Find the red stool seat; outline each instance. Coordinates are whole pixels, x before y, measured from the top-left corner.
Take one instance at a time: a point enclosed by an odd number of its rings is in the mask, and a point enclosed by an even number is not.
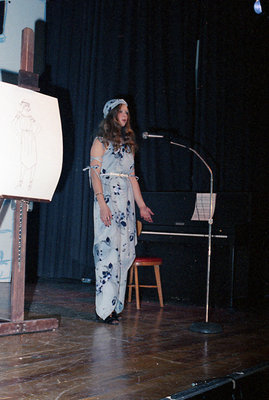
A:
[[[153,263],[150,265],[161,265],[162,263],[162,259],[157,257],[136,257],[134,262],[139,263],[147,262],[148,263]]]

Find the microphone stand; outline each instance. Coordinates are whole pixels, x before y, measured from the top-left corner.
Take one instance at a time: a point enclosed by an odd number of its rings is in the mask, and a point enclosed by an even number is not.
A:
[[[193,322],[189,329],[194,332],[205,333],[221,333],[222,329],[220,325],[216,323],[210,323],[208,318],[209,308],[209,303],[210,281],[211,256],[212,242],[212,236],[213,214],[213,174],[212,170],[206,162],[199,153],[195,150],[182,144],[176,142],[170,141],[170,144],[184,148],[192,152],[201,160],[208,170],[210,174],[210,214],[208,222],[208,245],[207,268],[207,273],[206,296],[206,311],[205,322]]]

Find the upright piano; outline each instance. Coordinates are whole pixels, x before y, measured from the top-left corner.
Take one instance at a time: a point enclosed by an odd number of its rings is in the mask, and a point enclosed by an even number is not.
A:
[[[190,192],[142,192],[146,204],[154,211],[153,224],[143,222],[143,228],[140,237],[137,251],[139,255],[143,254],[157,256],[161,256],[164,260],[164,265],[162,271],[162,278],[164,282],[164,291],[170,299],[195,304],[204,304],[205,299],[207,264],[209,229],[208,217],[209,213],[209,194],[205,194]],[[211,304],[219,306],[233,306],[234,298],[244,297],[247,291],[248,245],[248,229],[251,217],[251,199],[249,193],[215,193],[213,199],[213,217],[211,242],[212,246],[211,263],[211,280],[210,284]]]

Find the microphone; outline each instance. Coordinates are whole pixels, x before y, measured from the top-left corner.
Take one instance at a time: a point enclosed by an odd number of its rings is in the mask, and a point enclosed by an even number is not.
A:
[[[153,138],[164,138],[165,136],[163,135],[151,134],[147,132],[143,132],[142,134],[142,138],[144,139]]]

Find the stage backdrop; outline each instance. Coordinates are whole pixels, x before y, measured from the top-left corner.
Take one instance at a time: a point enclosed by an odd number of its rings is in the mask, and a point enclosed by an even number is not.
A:
[[[38,276],[56,278],[62,277],[79,279],[84,276],[94,277],[92,250],[93,225],[91,204],[92,196],[87,177],[81,170],[89,164],[89,151],[94,133],[102,117],[102,107],[108,99],[118,96],[124,97],[128,101],[133,125],[137,134],[140,148],[136,158],[136,168],[142,190],[149,191],[190,191],[209,192],[209,178],[207,169],[186,150],[177,148],[158,140],[141,141],[141,132],[150,130],[161,131],[198,150],[206,159],[213,169],[215,180],[215,191],[231,191],[235,192],[263,190],[266,147],[263,142],[267,124],[265,102],[267,95],[268,77],[265,71],[268,59],[268,25],[266,19],[258,18],[253,9],[253,1],[237,2],[209,0],[205,1],[183,0],[178,1],[152,0],[110,0],[77,1],[55,0],[47,4],[47,35],[46,58],[47,69],[41,80],[42,90],[59,98],[63,124],[64,144],[64,164],[62,177],[53,201],[50,205],[36,206],[31,218],[36,231],[35,219],[40,218],[40,227],[34,236],[38,240],[38,254],[29,252],[28,263],[38,258]],[[154,209],[155,214],[164,210]]]

